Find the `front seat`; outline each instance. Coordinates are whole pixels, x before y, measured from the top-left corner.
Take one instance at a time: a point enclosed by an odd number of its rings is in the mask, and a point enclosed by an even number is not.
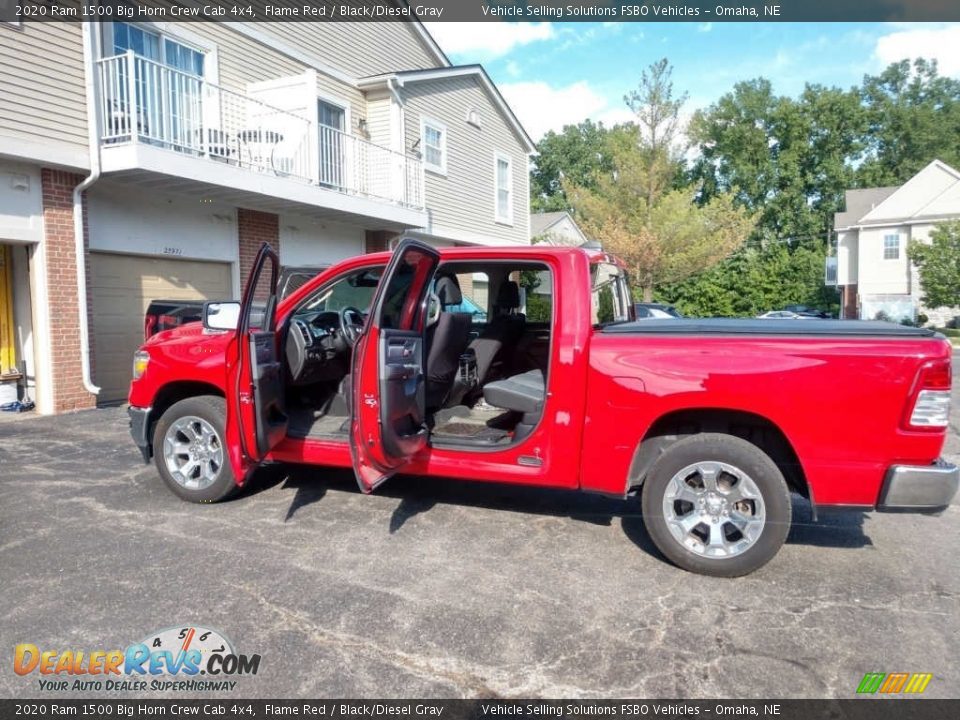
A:
[[[437,321],[427,328],[426,341],[426,409],[430,411],[442,408],[450,395],[459,372],[460,358],[468,346],[472,317],[466,313],[449,312],[448,307],[459,305],[462,301],[462,294],[456,277],[452,275],[439,275],[435,283],[434,292],[438,298],[441,310]]]
[[[525,317],[518,313],[520,306],[519,285],[513,281],[504,281],[499,287],[494,308],[494,317],[488,326],[469,347],[474,350],[476,355],[478,384],[482,386],[494,366],[503,363],[506,349],[514,347],[525,331]]]

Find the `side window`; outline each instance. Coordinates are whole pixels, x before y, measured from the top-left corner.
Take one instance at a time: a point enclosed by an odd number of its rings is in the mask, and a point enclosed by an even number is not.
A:
[[[630,319],[629,305],[630,301],[629,295],[626,285],[626,278],[622,270],[617,266],[607,263],[597,263],[592,270],[592,317],[594,326],[615,322],[622,322]]]
[[[519,271],[519,284],[521,291],[521,296],[525,302],[525,315],[528,323],[550,323],[552,319],[553,303],[553,290],[552,275],[548,269],[530,269]]]
[[[431,119],[423,118],[421,122],[421,138],[424,167],[428,170],[445,175],[447,171],[447,133],[446,126],[439,122]]]
[[[462,299],[461,303],[446,307],[447,312],[465,313],[471,316],[472,324],[483,324],[488,321],[489,277],[485,272],[470,272],[468,273],[457,273],[456,277],[461,291]]]
[[[436,264],[432,257],[415,248],[408,248],[403,254],[385,289],[379,311],[380,328],[385,329],[416,330],[423,328],[426,303],[419,302],[431,278]]]
[[[884,235],[884,242],[883,259],[899,259],[900,253],[900,238],[898,234]]]

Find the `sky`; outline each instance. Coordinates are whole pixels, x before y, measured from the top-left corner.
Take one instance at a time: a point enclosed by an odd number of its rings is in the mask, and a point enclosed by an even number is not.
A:
[[[674,67],[674,90],[689,94],[683,116],[710,105],[740,81],[763,76],[772,82],[775,93],[797,95],[808,82],[848,88],[859,83],[865,74],[874,74],[896,60],[921,56],[938,59],[941,73],[960,78],[960,23],[531,23],[490,21],[474,23],[424,23],[454,64],[482,63],[534,140],[539,140],[546,131],[589,118],[609,125],[631,119],[622,97],[637,85],[643,68],[665,56]]]

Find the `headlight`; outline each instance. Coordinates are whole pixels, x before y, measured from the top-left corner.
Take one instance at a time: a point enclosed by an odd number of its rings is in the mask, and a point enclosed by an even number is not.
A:
[[[134,354],[133,363],[133,379],[136,380],[142,376],[146,370],[149,362],[150,357],[148,352],[140,350]]]

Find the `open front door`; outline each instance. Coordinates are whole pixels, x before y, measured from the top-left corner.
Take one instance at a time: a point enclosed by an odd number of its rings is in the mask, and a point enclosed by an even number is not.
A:
[[[279,257],[266,242],[259,251],[244,292],[233,346],[234,358],[228,369],[231,392],[228,392],[227,437],[238,439],[242,457],[231,456],[237,478],[245,478],[286,435],[287,417],[285,410],[284,379],[276,329],[277,281],[279,274]]]
[[[402,240],[379,284],[365,328],[355,346],[353,358],[351,424],[351,449],[355,471],[361,490],[368,492],[397,472],[426,445],[429,433],[425,415],[425,334],[429,286],[439,261],[439,254],[430,246],[414,240]]]

